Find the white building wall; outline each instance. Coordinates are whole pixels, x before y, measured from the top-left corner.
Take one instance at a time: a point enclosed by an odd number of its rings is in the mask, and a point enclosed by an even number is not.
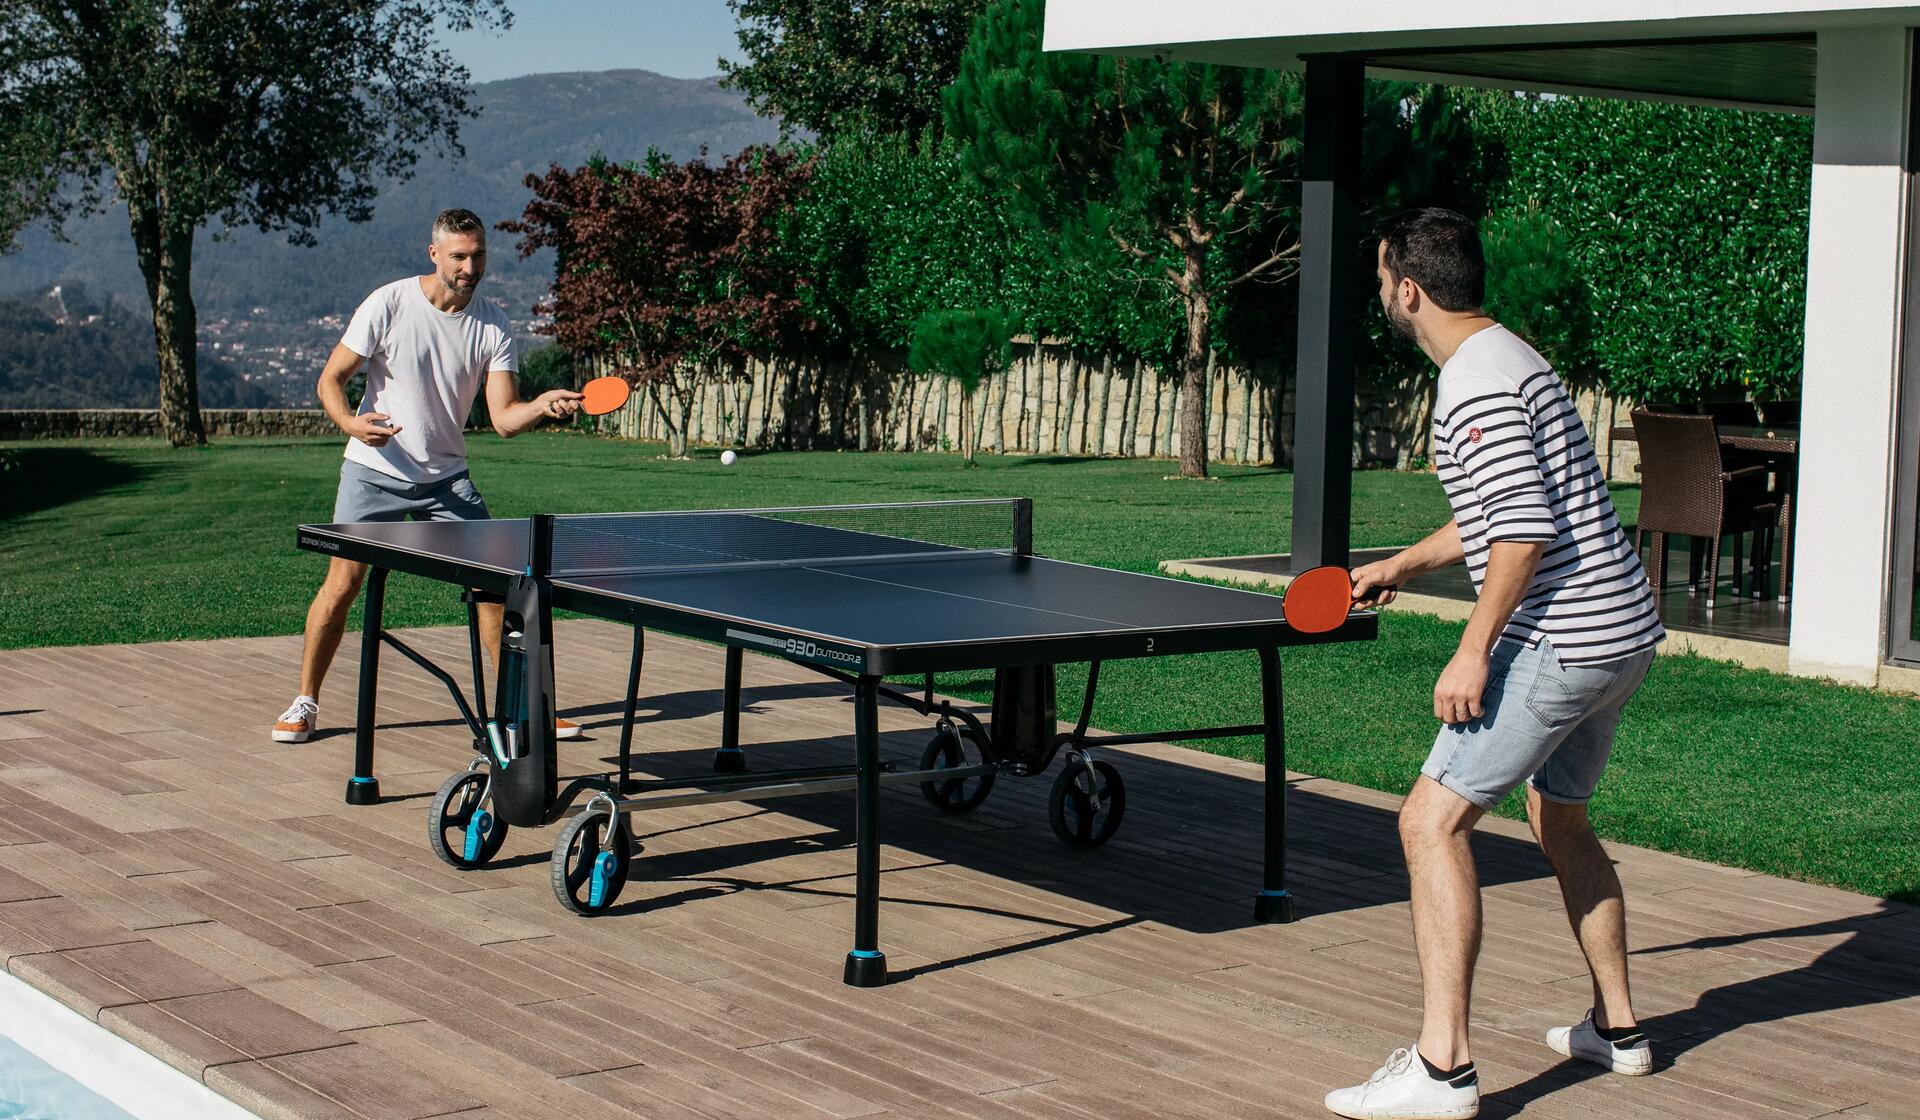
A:
[[[1904,263],[1905,177],[1901,165],[1906,129],[1909,38],[1903,28],[1822,32],[1819,36],[1801,443],[1793,611],[1789,650],[1789,671],[1869,684],[1876,680],[1885,647],[1891,539],[1891,489]]]

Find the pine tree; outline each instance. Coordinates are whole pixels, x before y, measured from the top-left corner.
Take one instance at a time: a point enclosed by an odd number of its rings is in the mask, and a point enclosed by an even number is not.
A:
[[[1043,0],[1000,0],[977,20],[955,81],[945,95],[947,125],[971,171],[1008,199],[1011,210],[1054,236],[1067,259],[1098,259],[1097,242],[1109,240],[1156,280],[1164,297],[1178,306],[1185,325],[1175,358],[1180,376],[1180,474],[1197,478],[1207,476],[1207,375],[1216,305],[1226,292],[1255,278],[1291,272],[1298,247],[1285,223],[1275,221],[1297,156],[1303,101],[1298,77],[1273,71],[1042,51]],[[1265,237],[1265,249],[1229,268],[1224,242],[1250,234]]]

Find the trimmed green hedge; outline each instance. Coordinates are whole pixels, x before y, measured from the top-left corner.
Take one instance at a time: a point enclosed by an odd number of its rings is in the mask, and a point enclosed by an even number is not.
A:
[[[1592,317],[1590,355],[1614,393],[1646,399],[1688,399],[1746,392],[1759,400],[1798,396],[1802,361],[1812,140],[1810,117],[1587,98],[1519,98],[1505,94],[1479,94],[1474,122],[1487,160],[1506,165],[1491,199],[1495,210],[1536,207],[1567,233],[1569,250],[1585,281]]]

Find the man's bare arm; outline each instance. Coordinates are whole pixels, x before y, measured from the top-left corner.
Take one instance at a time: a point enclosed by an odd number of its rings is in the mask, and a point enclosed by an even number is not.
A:
[[[551,390],[529,401],[522,401],[518,395],[515,374],[506,370],[495,370],[488,373],[485,388],[490,421],[498,434],[504,438],[511,438],[533,428],[546,419],[564,419],[573,415],[579,410],[582,394],[568,390]]]
[[[1496,541],[1490,547],[1488,561],[1476,607],[1470,618],[1461,642],[1461,650],[1477,650],[1484,654],[1489,654],[1524,597],[1546,545],[1540,542]]]
[[[346,434],[371,446],[380,447],[401,430],[401,426],[389,423],[391,417],[381,413],[355,414],[346,397],[345,387],[366,359],[344,345],[337,343],[320,376],[316,391],[321,404],[333,422]]]
[[[1447,524],[1417,543],[1384,560],[1355,569],[1352,573],[1356,599],[1373,600],[1383,605],[1394,600],[1396,588],[1421,575],[1460,563],[1464,560],[1464,552],[1456,521],[1450,520]]]
[[[1493,541],[1478,600],[1456,652],[1435,686],[1435,715],[1445,723],[1460,723],[1479,718],[1483,714],[1482,699],[1487,683],[1491,651],[1523,598],[1546,546],[1544,542]]]

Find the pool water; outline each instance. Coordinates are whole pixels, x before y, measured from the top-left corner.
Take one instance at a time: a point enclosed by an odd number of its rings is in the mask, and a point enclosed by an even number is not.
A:
[[[136,1120],[130,1114],[47,1063],[4,1035],[0,1035],[0,1120]]]

